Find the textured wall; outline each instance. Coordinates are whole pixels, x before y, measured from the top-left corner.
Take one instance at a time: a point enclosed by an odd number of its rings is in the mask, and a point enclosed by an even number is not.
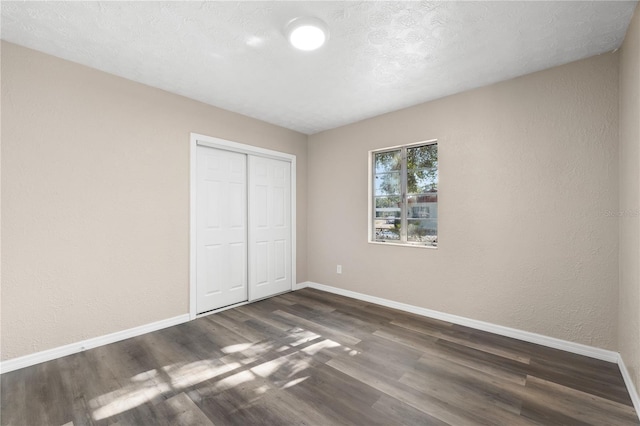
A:
[[[309,279],[319,283],[607,349],[616,349],[618,292],[618,221],[609,214],[618,209],[618,55],[606,54],[424,104],[311,136],[309,140],[308,167]],[[431,139],[439,139],[440,171],[439,200],[439,246],[438,250],[367,244],[367,150]],[[336,264],[344,266],[342,275],[335,274]]]
[[[620,60],[620,209],[619,213],[620,227],[620,295],[619,328],[619,349],[625,363],[634,381],[636,388],[640,394],[640,39],[640,8],[637,8],[621,51]]]
[[[190,131],[295,154],[298,160],[297,223],[297,278],[306,281],[306,136],[24,48],[2,42],[2,275],[1,330],[3,360],[188,313],[189,199],[189,141]]]

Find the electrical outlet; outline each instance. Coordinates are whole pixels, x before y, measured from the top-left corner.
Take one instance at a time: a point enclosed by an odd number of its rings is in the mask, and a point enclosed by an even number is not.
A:
[[[337,269],[336,270],[337,274],[342,274],[342,265],[337,265]]]

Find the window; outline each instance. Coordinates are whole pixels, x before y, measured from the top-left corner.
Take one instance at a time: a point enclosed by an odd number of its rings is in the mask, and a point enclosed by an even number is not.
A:
[[[373,151],[370,153],[371,169],[370,201],[371,211],[370,241],[422,246],[437,247],[438,189],[438,165],[437,140]]]

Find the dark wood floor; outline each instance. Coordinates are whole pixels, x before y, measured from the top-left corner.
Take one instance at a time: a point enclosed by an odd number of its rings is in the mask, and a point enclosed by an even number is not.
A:
[[[374,305],[310,289],[306,289],[205,317],[184,324],[2,375],[1,425],[238,425],[519,425],[523,424],[568,425],[640,425],[617,366],[612,364]]]

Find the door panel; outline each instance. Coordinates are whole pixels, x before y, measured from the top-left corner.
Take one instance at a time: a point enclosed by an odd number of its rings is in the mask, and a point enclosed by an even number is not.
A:
[[[247,155],[201,146],[197,146],[197,169],[196,258],[197,314],[248,300],[247,285],[247,159]]]
[[[254,245],[255,257],[256,261],[254,265],[254,274],[252,282],[257,285],[263,285],[268,284],[269,280],[268,271],[268,241],[256,241]]]
[[[204,282],[204,289],[205,295],[209,295],[218,294],[222,291],[219,273],[216,272],[221,269],[223,263],[222,260],[222,246],[219,244],[204,245],[205,255],[205,275],[206,279]]]
[[[287,240],[274,240],[274,268],[275,266],[274,274],[275,272],[274,278],[277,280],[282,280],[287,278],[286,270],[287,263],[286,261],[287,255],[286,251],[287,247]]]
[[[289,162],[249,155],[248,159],[249,163],[249,279],[250,301],[286,291],[292,289],[291,262],[291,166]]]

